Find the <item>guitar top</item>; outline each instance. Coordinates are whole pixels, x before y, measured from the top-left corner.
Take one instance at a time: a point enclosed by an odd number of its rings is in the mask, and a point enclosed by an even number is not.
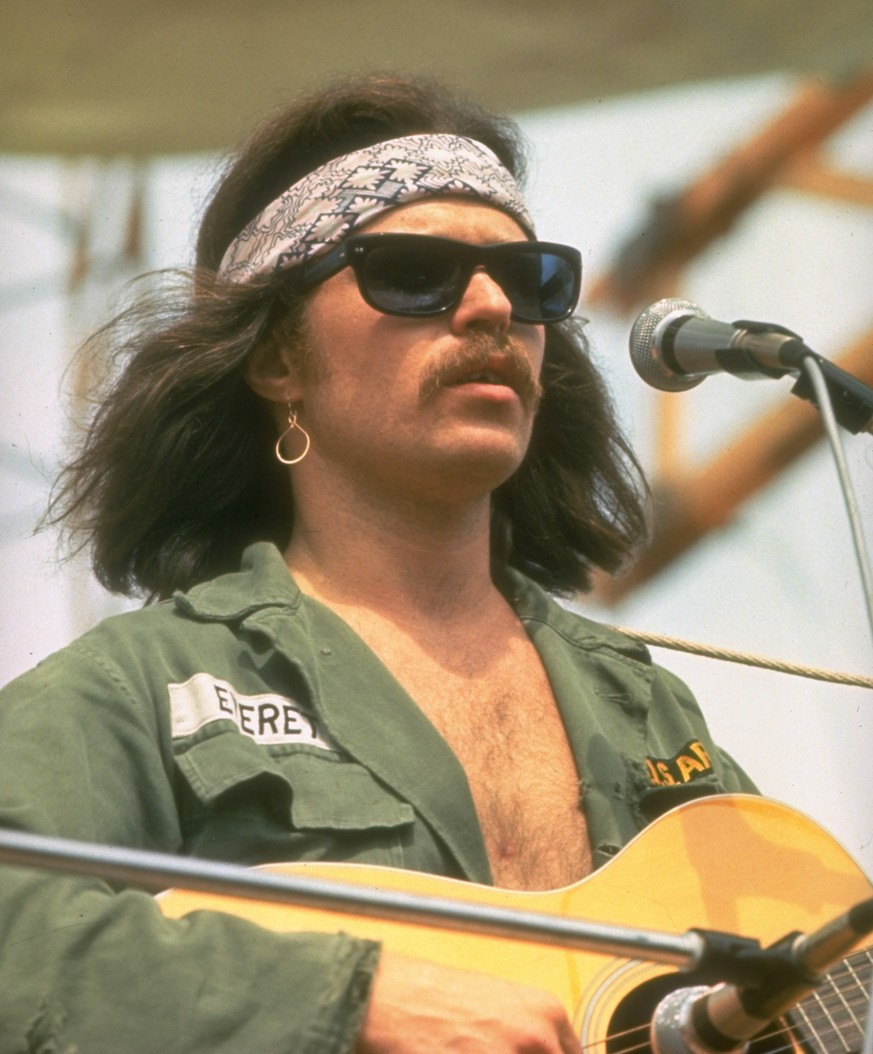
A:
[[[857,903],[873,896],[873,886],[846,851],[808,817],[769,799],[740,795],[703,798],[662,816],[625,847],[610,864],[575,885],[548,892],[509,891],[418,873],[350,864],[308,863],[269,865],[270,870],[527,911],[534,911],[620,926],[679,933],[695,928],[715,929],[757,939],[765,946],[792,931],[812,932]],[[408,923],[175,890],[161,896],[162,911],[173,918],[204,907],[233,913],[276,931],[299,930],[342,931],[381,941],[395,952],[480,971],[549,990],[565,1004],[584,1043],[606,1043],[608,1052],[623,1049],[609,1038],[645,1020],[651,1008],[668,989],[688,985],[688,978],[660,965],[500,938],[453,932]],[[814,996],[799,1005],[788,1047],[803,1047],[814,1054],[843,1053],[860,1049],[873,954],[868,939],[859,941],[855,953],[833,970]]]

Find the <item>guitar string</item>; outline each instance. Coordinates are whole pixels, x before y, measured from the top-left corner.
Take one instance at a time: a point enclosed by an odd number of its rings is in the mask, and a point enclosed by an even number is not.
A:
[[[873,1014],[873,1008],[870,1004],[870,1000],[866,992],[860,976],[855,969],[851,959],[845,960],[846,973],[851,976],[854,986],[861,994],[868,1014]],[[873,961],[873,955],[868,955],[868,961]],[[859,1023],[859,1028],[863,1027]]]
[[[852,1049],[826,1006],[831,988],[836,995],[839,1009],[847,1011],[861,1038],[864,1032],[859,1021],[866,1016],[870,1004],[870,996],[867,986],[873,973],[873,948],[867,948],[852,954],[822,979],[819,987],[803,999],[783,1019],[783,1027],[755,1036],[756,1042],[771,1041],[782,1035],[790,1038],[784,1047],[768,1050],[766,1054],[779,1054],[796,1050],[797,1040],[791,1037],[804,1027],[817,1043],[820,1050],[827,1051],[826,1040],[831,1037],[827,1028],[814,1025],[807,1011],[809,1005],[815,1003],[830,1024],[830,1032],[837,1035],[842,1045],[848,1051]],[[615,1033],[587,1045],[584,1049],[590,1051],[608,1044],[613,1046],[613,1054],[630,1054],[650,1050],[649,1025],[643,1024]],[[837,984],[837,979],[851,979],[853,989],[847,999]],[[622,1041],[631,1045],[615,1048],[615,1044]],[[855,970],[856,965],[861,967],[861,973]],[[854,1013],[859,1009],[860,1017]]]
[[[869,1010],[870,1000],[861,977],[855,970],[855,965],[863,962],[867,965],[873,963],[873,952],[868,949],[846,959],[824,979],[823,983],[812,994],[812,1000],[820,1005],[822,1012],[833,1025],[847,1051],[853,1050],[852,1045],[843,1034],[842,1027],[831,1015],[829,1005],[837,1015],[841,1015],[847,1026],[846,1015],[850,1018],[859,1039],[863,1039],[864,1029],[862,1022]],[[844,986],[838,983],[850,978],[854,988],[860,995],[860,999],[844,994]],[[802,1001],[799,1008],[802,1013],[805,1006]],[[864,971],[869,980],[870,971]],[[857,1007],[859,1015],[854,1014]]]
[[[852,1022],[858,1030],[860,1034],[864,1034],[861,1024],[854,1011],[850,1003],[837,984],[835,977],[829,977],[825,985],[825,991],[821,993],[820,997],[823,1004],[826,1004],[827,996],[832,992],[836,997],[836,1011],[838,1014],[841,1010],[845,1010]]]
[[[649,1025],[642,1025],[588,1045],[583,1049],[587,1051],[607,1043],[614,1044],[617,1039],[630,1038],[634,1032],[644,1033],[633,1045],[614,1047],[614,1054],[634,1054],[638,1052],[650,1050],[650,1042],[648,1033]],[[784,1035],[787,1041],[783,1047],[767,1048],[767,1054],[781,1054],[795,1049],[796,1043],[792,1037],[798,1026],[788,1023],[783,1027],[760,1033],[754,1038],[756,1043],[774,1040]],[[803,1024],[809,1031],[821,1050],[828,1051],[827,1040],[832,1038],[829,1031],[815,1028],[803,1010],[793,1011],[804,1019]],[[839,1029],[834,1029],[842,1045],[848,1050],[854,1049],[847,1044]]]
[[[803,1024],[812,1034],[820,1049],[826,1049],[824,1040],[818,1029],[813,1022],[806,1006],[800,1005],[795,1010],[796,1015],[802,1019]],[[826,1019],[833,1027],[833,1022],[826,1010],[822,1006],[822,1011]],[[845,1048],[846,1046],[843,1036],[838,1033],[841,1042]],[[816,993],[812,993],[811,1002],[815,1002]]]
[[[583,1051],[589,1051],[598,1046],[602,1046],[608,1043],[613,1044],[616,1039],[627,1036],[636,1031],[644,1032],[644,1037],[630,1046],[613,1046],[611,1054],[636,1054],[640,1052],[651,1051],[651,1043],[648,1033],[649,1025],[643,1025],[631,1030],[626,1033],[620,1033],[584,1046]],[[796,1045],[792,1038],[792,1030],[790,1026],[767,1032],[763,1032],[754,1038],[755,1043],[775,1040],[783,1036],[787,1038],[784,1046],[766,1047],[766,1054],[784,1054],[795,1050]],[[821,1049],[827,1050],[822,1037],[815,1035]]]
[[[614,1054],[633,1054],[650,1049],[649,1034],[649,1024],[643,1024],[615,1033],[586,1045],[583,1049],[588,1052],[608,1044],[614,1045],[618,1041],[634,1040],[630,1045],[614,1048]],[[846,1041],[845,1037],[828,1012],[822,1007],[831,1029],[816,1027],[810,1019],[802,1003],[793,1009],[790,1013],[803,1019],[802,1023],[809,1031],[822,1050],[827,1050],[827,1040],[836,1035],[847,1051],[853,1049]],[[754,1038],[756,1042],[771,1041],[781,1036],[790,1037],[798,1028],[789,1021],[785,1025],[760,1034]],[[862,997],[846,1004],[850,1011],[860,1034],[862,1030],[853,1009],[863,1009],[868,1004],[868,996],[862,989]],[[795,1049],[795,1043],[790,1040],[784,1047],[768,1049],[766,1054],[780,1054]]]
[[[842,1028],[832,1013],[827,1001],[828,991],[820,988],[811,994],[809,1010],[818,1009],[837,1034],[847,1052],[852,1047],[843,1034]],[[851,1005],[837,990],[832,979],[830,984],[836,993],[837,999],[833,1008],[837,1013],[842,1009],[847,1010],[854,1023],[859,1035],[864,1034],[857,1017],[854,1015]],[[805,1008],[801,1007],[801,1013]]]
[[[789,1014],[803,1019],[800,1026],[805,1026],[818,1042],[820,1048],[827,1050],[825,1040],[830,1037],[827,1029],[816,1028],[809,1018],[806,1007],[813,1000],[817,1001],[831,1025],[831,1031],[838,1036],[843,1046],[851,1050],[840,1028],[827,1010],[826,1003],[829,988],[833,989],[844,1009],[849,1013],[860,1036],[863,1032],[860,1022],[867,1014],[870,1003],[870,993],[866,985],[873,974],[873,948],[867,948],[852,954],[831,972],[823,977],[818,989],[800,1001]],[[619,1048],[618,1054],[632,1054],[649,1048],[648,1033],[650,1025],[644,1024],[616,1033],[589,1044],[586,1050],[636,1036],[645,1037],[644,1042],[637,1041],[631,1046]],[[781,1035],[790,1036],[798,1027],[798,1022],[792,1022],[787,1014],[784,1027],[761,1034],[756,1040],[771,1040]],[[857,994],[850,992],[848,1000],[840,990],[835,980],[850,975]],[[786,1047],[767,1052],[767,1054],[780,1054],[784,1050],[794,1050],[796,1044],[792,1041]],[[854,967],[862,965],[872,967],[859,974]],[[856,1008],[860,1013],[860,1019],[855,1013]]]

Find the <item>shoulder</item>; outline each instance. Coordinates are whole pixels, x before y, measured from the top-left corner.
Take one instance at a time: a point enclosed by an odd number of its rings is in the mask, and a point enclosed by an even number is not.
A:
[[[101,622],[9,684],[2,692],[4,702],[36,694],[43,698],[50,694],[126,695],[138,700],[153,692],[165,692],[169,681],[184,680],[199,669],[220,669],[239,662],[239,627],[252,612],[281,605],[291,608],[298,594],[275,548],[266,546],[254,546],[245,553],[240,570],[201,584],[170,599],[110,617]]]
[[[143,683],[151,680],[147,672],[165,665],[165,656],[178,649],[186,634],[177,632],[178,619],[171,601],[113,616],[102,621],[64,647],[47,656],[34,667],[11,682],[0,691],[0,703],[7,714],[16,708],[45,709],[54,712],[110,703],[114,706],[128,704],[135,709],[141,709],[143,701]]]

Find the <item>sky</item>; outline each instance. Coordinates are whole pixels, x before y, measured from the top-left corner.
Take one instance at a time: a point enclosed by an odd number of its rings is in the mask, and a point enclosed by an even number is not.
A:
[[[80,562],[59,564],[57,538],[50,533],[31,535],[67,437],[63,399],[71,384],[70,349],[106,311],[121,283],[133,276],[112,265],[73,299],[64,294],[71,252],[69,226],[61,219],[69,208],[91,195],[97,251],[111,257],[118,249],[130,189],[130,166],[0,156],[0,683],[10,679],[85,629],[93,621],[126,605],[103,594]],[[608,269],[623,238],[638,227],[655,197],[683,187],[787,102],[793,82],[779,77],[695,85],[518,117],[534,148],[529,197],[541,238],[564,241],[582,248],[585,276],[582,312],[590,317],[592,354],[610,383],[623,422],[644,462],[652,466],[655,395],[635,376],[626,350],[633,316],[617,317],[584,304],[584,293],[596,276]],[[583,599],[580,610],[612,623],[821,667],[871,675],[873,648],[843,503],[829,451],[822,443],[740,511],[733,521],[616,609]],[[833,686],[656,649],[654,656],[692,685],[719,743],[743,764],[765,794],[811,815],[873,875],[873,792],[869,775],[873,747],[873,692]],[[808,344],[825,357],[836,355],[872,324],[873,210],[776,190],[693,265],[682,293],[717,319],[763,318],[801,332]],[[189,263],[193,225],[216,175],[215,159],[210,156],[155,158],[148,164],[146,268]],[[726,375],[711,378],[682,399],[683,453],[690,465],[703,462],[762,411],[791,397],[788,382],[747,382]],[[868,545],[873,544],[873,436],[844,436]],[[836,160],[873,176],[873,135],[870,109],[840,133],[831,148]]]

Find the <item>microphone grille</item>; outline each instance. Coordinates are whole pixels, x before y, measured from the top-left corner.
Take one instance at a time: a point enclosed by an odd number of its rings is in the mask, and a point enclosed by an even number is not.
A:
[[[683,299],[668,298],[660,300],[643,311],[634,322],[631,332],[629,342],[631,360],[639,376],[649,385],[660,390],[676,392],[688,390],[702,382],[702,377],[691,378],[678,373],[664,361],[660,345],[658,330],[664,321],[671,318],[693,317],[705,319],[711,317],[694,303]]]

